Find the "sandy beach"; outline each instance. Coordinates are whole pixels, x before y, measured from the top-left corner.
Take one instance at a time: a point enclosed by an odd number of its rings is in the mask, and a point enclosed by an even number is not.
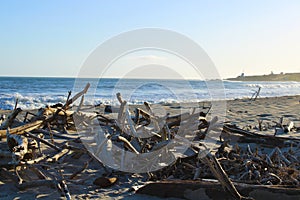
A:
[[[52,164],[32,165],[38,168],[41,172],[48,171],[52,172],[57,171],[61,171],[62,178],[66,180],[67,187],[73,199],[149,199],[157,200],[162,198],[135,194],[135,189],[145,184],[150,178],[145,174],[134,174],[121,172],[103,167],[101,163],[92,158],[86,153],[75,151],[69,151],[66,155],[57,162]],[[285,96],[283,97],[259,98],[254,101],[250,101],[247,99],[227,100],[226,115],[225,121],[229,124],[235,125],[241,129],[262,134],[270,135],[274,135],[275,129],[268,128],[275,124],[283,117],[283,125],[289,124],[292,121],[296,127],[300,127],[300,96]],[[20,188],[18,185],[18,179],[12,167],[6,165],[12,159],[9,157],[2,156],[0,163],[0,191],[1,189],[0,199],[65,199],[52,184],[47,184],[43,186],[31,186]],[[31,166],[25,167],[19,170],[25,182],[31,182],[39,179],[33,171]],[[106,188],[102,188],[93,181],[100,177],[112,177],[117,178],[117,182]],[[300,133],[299,128],[297,128],[292,131],[287,133],[282,132],[277,134],[283,137],[287,137],[300,138]],[[67,144],[84,148],[82,144],[75,139],[79,136],[74,132],[68,132],[67,136],[74,139]],[[172,115],[176,114],[181,107],[177,104],[162,105]],[[2,138],[0,142],[0,148],[1,152],[8,151],[6,139]],[[65,141],[64,139],[55,138],[55,145],[63,145]],[[76,170],[80,170],[84,166],[86,168],[73,178],[69,178]],[[17,118],[22,121],[25,111],[23,111]],[[3,109],[0,113],[7,115],[11,112]],[[44,152],[50,151],[46,147],[41,144]],[[103,107],[101,107],[98,112],[103,113]],[[259,131],[259,121],[263,130]],[[230,148],[235,144],[229,144]],[[299,146],[295,150],[299,152]],[[45,136],[46,140],[50,137]],[[298,161],[300,156],[298,152]],[[177,198],[168,198],[172,200]],[[187,111],[191,109],[187,107]]]
[[[238,126],[243,127],[251,125],[252,126],[257,126],[257,120],[264,120],[265,123],[274,121],[278,122],[279,118],[282,117],[287,121],[290,120],[294,122],[296,127],[299,127],[300,113],[300,96],[284,96],[286,97],[263,98],[259,98],[253,102],[245,100],[237,100],[227,101],[227,117],[226,115],[227,120],[237,124]]]

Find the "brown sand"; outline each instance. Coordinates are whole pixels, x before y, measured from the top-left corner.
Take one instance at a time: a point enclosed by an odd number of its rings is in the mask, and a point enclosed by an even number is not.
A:
[[[145,199],[143,198],[156,200],[161,199],[156,197],[147,197],[140,195],[135,195],[132,188],[141,185],[143,185],[146,180],[145,178],[139,175],[134,175],[112,171],[108,172],[104,171],[100,164],[93,160],[89,165],[87,169],[71,182],[67,183],[73,199]],[[238,127],[247,129],[247,127],[256,132],[258,124],[258,120],[263,120],[263,125],[270,123],[278,122],[280,117],[284,117],[284,124],[287,124],[290,120],[294,122],[296,127],[300,127],[300,103],[299,105],[300,96],[289,96],[287,97],[261,98],[251,102],[249,100],[243,99],[227,101],[227,106],[226,121],[237,125]],[[33,188],[21,191],[16,187],[16,177],[12,169],[8,172],[0,168],[0,199],[65,199],[58,193],[57,189],[43,186],[37,188]],[[100,188],[92,183],[96,178],[107,175],[119,178],[117,184],[105,189]],[[84,155],[79,158],[81,159],[66,158],[63,165],[67,168],[64,172],[65,175],[72,174],[68,170],[67,166],[70,165],[80,168],[89,159],[89,155]],[[163,115],[167,112],[174,114],[181,112],[179,108],[183,108],[184,111],[188,111],[192,109],[188,105],[181,107],[177,104],[172,104],[168,105],[164,105],[165,111],[160,114]],[[3,138],[0,142],[0,150],[7,150],[7,146]],[[300,133],[288,133],[287,136],[300,137]],[[1,158],[1,165],[8,161],[7,159]],[[6,114],[10,111],[1,111],[0,114]],[[158,105],[153,107],[158,109],[162,106]],[[267,131],[266,134],[272,134],[273,131]]]

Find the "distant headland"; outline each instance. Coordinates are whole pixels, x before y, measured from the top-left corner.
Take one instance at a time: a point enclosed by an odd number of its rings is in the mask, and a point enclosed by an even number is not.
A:
[[[265,75],[259,75],[249,76],[245,76],[243,72],[240,76],[239,76],[235,78],[229,78],[225,80],[236,81],[296,81],[300,82],[300,73],[285,73],[275,74],[271,72],[271,74]]]

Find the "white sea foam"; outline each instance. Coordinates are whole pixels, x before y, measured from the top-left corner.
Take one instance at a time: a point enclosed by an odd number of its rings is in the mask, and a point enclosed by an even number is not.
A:
[[[271,88],[269,89],[274,88],[274,89],[281,88],[296,88],[300,89],[300,82],[277,82],[273,83],[271,82],[268,82],[264,83],[256,83],[246,84],[246,87],[255,88],[261,87],[262,88]]]
[[[66,101],[66,97],[59,96],[41,95],[31,96],[23,95],[19,93],[14,93],[16,94],[8,95],[4,95],[0,100],[0,108],[3,109],[13,109],[15,105],[16,100],[18,100],[18,107],[20,107],[22,109],[33,109],[43,107],[46,105],[52,105],[58,103],[62,103]]]

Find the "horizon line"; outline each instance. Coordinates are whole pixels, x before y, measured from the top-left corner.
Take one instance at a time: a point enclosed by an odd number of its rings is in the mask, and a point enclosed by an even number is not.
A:
[[[79,78],[96,79],[100,77],[86,77],[68,76],[54,76],[36,75],[0,75],[0,78],[76,78],[74,79]],[[241,75],[240,73],[239,75],[238,75],[234,77],[233,76],[224,78],[226,77],[224,77],[207,79],[201,79],[194,77],[187,77],[182,79],[176,78],[164,78],[160,77],[156,78],[145,77],[141,78],[135,77],[127,77],[122,79],[149,79],[155,80],[155,79],[174,80],[224,80],[232,78],[235,78]],[[279,73],[275,73],[272,75],[280,75],[281,73],[286,74],[299,74],[300,72],[283,72]],[[245,74],[245,76],[260,76],[271,75],[271,73],[269,74],[248,74],[250,75]],[[123,78],[121,77],[102,77],[100,78],[109,79],[121,79]]]
[[[10,75],[0,75],[0,78],[59,78],[74,79],[78,78],[83,79],[102,79],[100,78],[107,79],[141,79],[158,80],[206,80],[204,79],[194,78],[192,77],[180,79],[178,78],[164,78],[160,77],[156,78],[148,77],[144,77],[140,78],[136,77],[124,77],[126,78],[118,77],[100,77],[102,78],[96,77],[85,77],[67,76],[32,76]],[[212,80],[214,79],[210,79],[208,80]]]

